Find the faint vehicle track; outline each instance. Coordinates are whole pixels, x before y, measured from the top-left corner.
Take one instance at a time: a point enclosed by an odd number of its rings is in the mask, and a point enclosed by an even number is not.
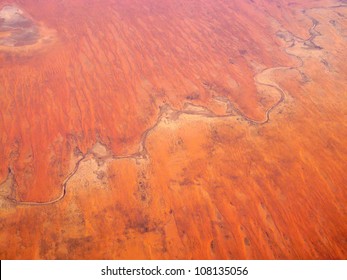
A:
[[[290,31],[286,30],[286,32],[293,38],[287,42],[293,43],[289,47],[285,48],[285,52],[289,55],[294,57],[300,61],[299,65],[287,67],[283,66],[279,67],[266,68],[254,76],[254,80],[256,84],[273,88],[280,94],[280,98],[266,110],[264,119],[260,121],[252,119],[245,115],[242,111],[235,107],[227,97],[214,96],[213,98],[218,101],[225,103],[229,109],[230,107],[235,112],[227,113],[222,115],[218,115],[203,106],[186,103],[186,104],[201,110],[200,111],[187,108],[180,110],[172,109],[168,104],[162,107],[154,125],[147,129],[143,132],[139,146],[139,151],[135,153],[127,155],[122,155],[118,156],[114,155],[104,157],[104,159],[111,159],[115,160],[122,159],[134,159],[136,160],[148,158],[148,152],[146,146],[148,136],[160,123],[165,116],[169,113],[173,113],[177,116],[182,114],[189,115],[203,116],[211,118],[223,118],[235,116],[235,113],[251,124],[258,125],[262,125],[268,123],[270,120],[270,115],[281,103],[285,101],[286,93],[276,82],[260,81],[269,77],[270,72],[282,70],[296,70],[302,73],[299,69],[304,65],[303,59],[299,56],[288,52],[288,50],[294,47],[296,43],[301,43],[308,47],[315,49],[322,49],[313,42],[316,37],[322,35],[315,28],[320,24],[317,20],[305,13],[309,10],[320,9],[330,10],[343,7],[347,7],[347,5],[335,5],[337,6],[323,7],[317,7],[303,10],[303,14],[312,20],[312,25],[309,30],[310,37],[306,40],[293,35]],[[53,200],[45,202],[24,201],[20,201],[12,197],[8,196],[4,198],[16,205],[29,206],[41,206],[54,204],[62,200],[67,195],[67,185],[70,180],[77,172],[81,163],[90,155],[94,155],[91,149],[87,153],[83,154],[81,158],[77,161],[74,168],[62,183],[62,192],[60,196]],[[0,188],[10,180],[11,187],[13,188],[15,180],[13,171],[9,168],[8,177],[0,184]]]

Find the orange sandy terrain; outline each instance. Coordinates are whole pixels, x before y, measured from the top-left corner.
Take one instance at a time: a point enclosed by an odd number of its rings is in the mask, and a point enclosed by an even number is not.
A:
[[[279,1],[137,0],[36,0],[0,1],[0,259],[347,259],[347,71],[347,2],[331,0]]]

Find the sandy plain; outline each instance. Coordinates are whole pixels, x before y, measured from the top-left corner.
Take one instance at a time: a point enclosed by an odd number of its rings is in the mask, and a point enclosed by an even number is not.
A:
[[[347,112],[347,69],[346,65],[347,9],[345,1],[188,1],[41,1],[0,2],[0,258],[5,259],[240,259],[345,259],[347,246],[346,190],[347,134],[346,120]]]

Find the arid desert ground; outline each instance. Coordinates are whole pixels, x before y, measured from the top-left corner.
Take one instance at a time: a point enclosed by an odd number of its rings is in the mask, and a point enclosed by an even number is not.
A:
[[[0,259],[347,259],[347,1],[327,0],[290,1],[286,0],[38,0],[0,0]]]

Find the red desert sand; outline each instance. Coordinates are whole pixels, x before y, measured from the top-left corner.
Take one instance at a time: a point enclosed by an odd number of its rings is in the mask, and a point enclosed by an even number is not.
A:
[[[0,1],[0,259],[347,259],[347,1],[325,0],[312,1],[264,0],[239,1],[235,0],[103,0],[30,0]]]

